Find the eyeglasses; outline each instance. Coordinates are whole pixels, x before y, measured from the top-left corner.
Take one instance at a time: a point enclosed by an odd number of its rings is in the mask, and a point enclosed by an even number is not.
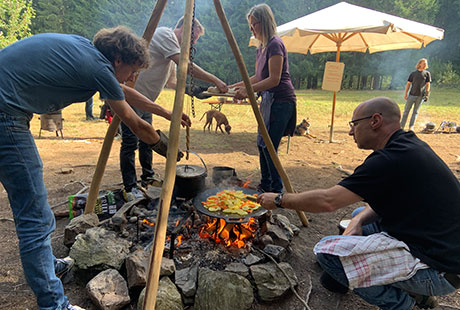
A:
[[[260,24],[260,22],[258,21],[254,23],[251,23],[250,25],[250,29],[253,30],[255,29],[255,25]]]
[[[362,120],[368,119],[372,118],[374,114],[373,115],[357,119],[350,121],[349,121],[348,125],[349,123],[350,128],[353,128],[356,124],[358,122]],[[378,113],[376,114],[382,115],[382,113]]]

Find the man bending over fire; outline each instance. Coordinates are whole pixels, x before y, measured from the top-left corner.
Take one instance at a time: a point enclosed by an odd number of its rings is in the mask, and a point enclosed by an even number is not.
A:
[[[59,110],[75,102],[85,102],[98,92],[120,118],[141,140],[150,145],[155,152],[166,156],[168,142],[164,135],[160,136],[151,125],[139,118],[130,105],[171,119],[171,113],[131,88],[122,84],[128,81],[132,81],[140,69],[147,68],[149,64],[149,54],[146,42],[124,27],[103,29],[94,36],[94,45],[88,40],[77,35],[57,34],[40,34],[21,40],[6,47],[0,51],[0,180],[7,192],[14,218],[18,237],[20,254],[26,279],[36,296],[39,310],[82,309],[71,305],[64,295],[63,285],[55,274],[67,269],[70,264],[68,260],[58,260],[53,256],[50,237],[55,228],[55,219],[47,200],[47,193],[43,179],[42,163],[32,135],[29,130],[29,123],[34,113],[44,114]],[[190,125],[190,120],[187,115],[182,114],[182,125]]]
[[[421,141],[412,131],[406,132],[400,128],[400,111],[398,106],[391,98],[379,97],[361,103],[354,111],[349,133],[354,139],[358,148],[374,150],[363,163],[355,169],[354,173],[329,189],[318,189],[296,194],[292,193],[281,194],[267,193],[261,195],[258,200],[266,209],[285,208],[317,213],[333,211],[357,202],[366,201],[370,206],[357,209],[343,236],[329,236],[322,239],[313,249],[324,272],[320,281],[327,289],[345,294],[349,288],[369,303],[378,306],[381,310],[412,309],[416,305],[421,308],[435,308],[437,303],[434,297],[451,293],[460,287],[460,244],[457,239],[460,234],[460,183],[448,167],[425,142]]]

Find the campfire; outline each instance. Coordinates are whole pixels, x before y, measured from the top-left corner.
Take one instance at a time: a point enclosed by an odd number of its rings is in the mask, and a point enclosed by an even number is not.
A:
[[[217,243],[221,243],[228,247],[234,246],[238,248],[246,248],[248,245],[248,243],[254,240],[256,236],[256,232],[258,228],[258,224],[254,218],[249,219],[248,223],[236,224],[232,223],[228,223],[223,219],[212,218],[201,228],[199,234],[201,238],[210,239]]]

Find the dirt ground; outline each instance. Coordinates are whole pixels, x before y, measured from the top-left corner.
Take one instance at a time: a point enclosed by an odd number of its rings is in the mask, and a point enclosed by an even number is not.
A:
[[[294,188],[298,191],[333,186],[345,176],[338,165],[347,171],[352,171],[371,152],[358,149],[344,127],[335,130],[335,139],[341,143],[324,143],[328,138],[328,130],[312,129],[317,138],[295,137],[291,138],[287,155],[287,138],[284,138],[279,150],[281,160],[290,178]],[[50,206],[62,205],[54,208],[55,211],[65,211],[67,197],[90,185],[103,140],[103,134],[99,137],[76,137],[56,138],[53,133],[46,133],[36,142],[43,160],[45,182],[48,189]],[[311,224],[307,227],[302,227],[300,235],[294,239],[288,261],[293,267],[301,283],[298,288],[299,295],[305,298],[311,289],[309,304],[312,310],[344,309],[363,310],[376,309],[353,294],[339,295],[326,291],[319,283],[320,268],[315,264],[312,248],[323,236],[337,234],[337,222],[347,215],[359,204],[328,214],[307,214]],[[224,165],[236,168],[238,176],[244,180],[251,180],[253,186],[257,184],[259,176],[257,151],[255,145],[255,132],[237,131],[229,135],[202,132],[199,128],[192,130],[192,149],[202,156],[209,170],[214,166]],[[6,193],[0,186],[0,256],[2,262],[0,266],[0,309],[17,310],[36,309],[35,299],[24,278],[18,252],[18,242]],[[460,177],[460,134],[419,134],[453,170],[457,177]],[[105,186],[120,186],[121,179],[118,160],[120,141],[115,139],[102,183]],[[87,296],[84,285],[79,283],[70,283],[65,285],[66,293],[72,302],[88,309],[96,309]],[[303,309],[302,305],[293,294],[289,293],[282,301],[268,304],[258,303],[254,304],[253,309]],[[52,240],[56,257],[66,256],[69,250],[63,246],[63,230],[69,219],[60,217],[57,221],[57,227]],[[448,296],[440,297],[440,310],[460,309],[460,291]],[[155,169],[163,175],[165,160],[155,155]],[[297,225],[301,225],[296,213],[285,210],[276,211],[285,214]],[[191,164],[199,164],[198,160],[191,157]],[[71,173],[62,173],[69,168],[73,169]],[[133,305],[125,308],[132,309]]]

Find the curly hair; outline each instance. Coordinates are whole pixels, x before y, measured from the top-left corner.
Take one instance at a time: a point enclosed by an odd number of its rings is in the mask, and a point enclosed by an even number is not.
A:
[[[149,53],[146,41],[135,34],[128,28],[124,26],[119,26],[112,28],[105,28],[98,31],[93,38],[93,43],[98,50],[113,64],[118,58],[124,63],[130,65],[138,65],[142,68],[148,68],[149,64]]]

